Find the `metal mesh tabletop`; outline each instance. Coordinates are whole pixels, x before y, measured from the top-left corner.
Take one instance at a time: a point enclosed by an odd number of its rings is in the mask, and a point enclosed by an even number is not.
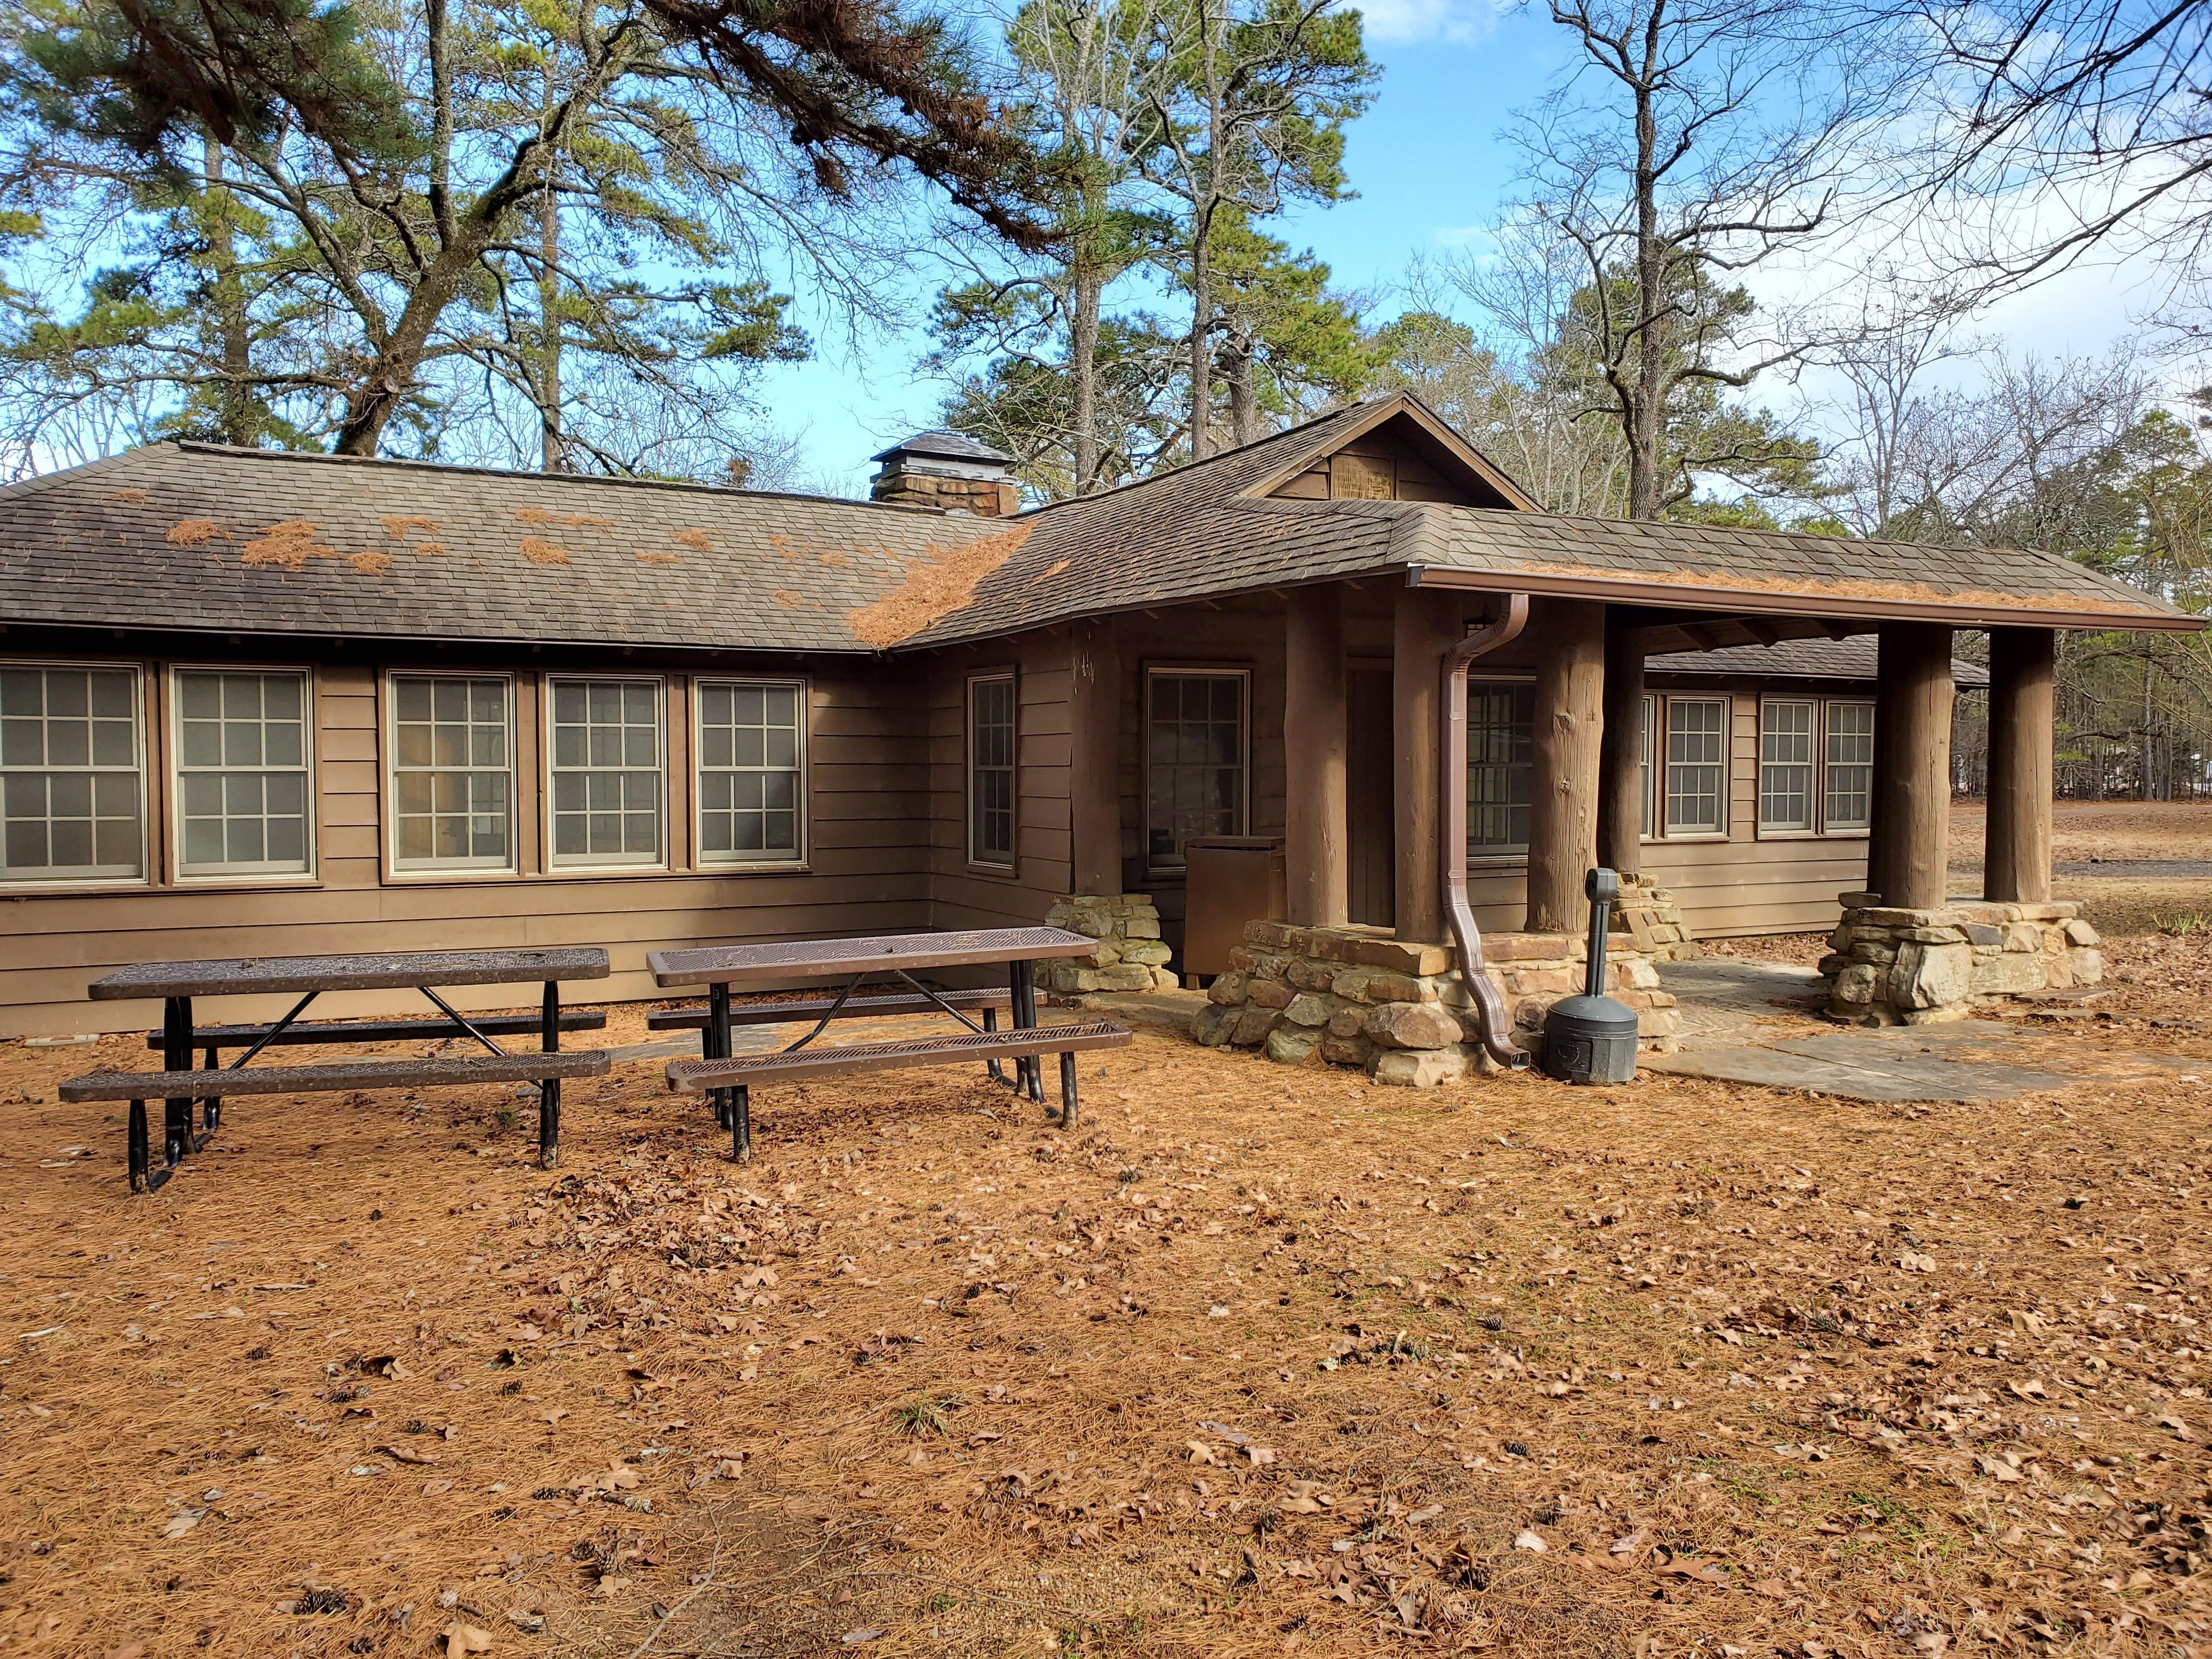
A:
[[[146,963],[117,969],[90,983],[88,994],[94,1000],[123,1000],[317,990],[327,991],[606,978],[611,972],[607,952],[598,946],[544,950],[503,950],[379,953]]]

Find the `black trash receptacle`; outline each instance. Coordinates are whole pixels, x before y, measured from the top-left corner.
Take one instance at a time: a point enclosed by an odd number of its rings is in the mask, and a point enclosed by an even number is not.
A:
[[[1638,1016],[1632,1008],[1603,994],[1607,939],[1612,904],[1620,891],[1617,873],[1600,867],[1589,872],[1585,885],[1592,904],[1583,993],[1554,1004],[1545,1021],[1544,1066],[1549,1076],[1574,1084],[1620,1084],[1633,1080],[1638,1054]]]

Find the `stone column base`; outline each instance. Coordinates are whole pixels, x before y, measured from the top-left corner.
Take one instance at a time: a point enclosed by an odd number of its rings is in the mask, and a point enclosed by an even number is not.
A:
[[[1655,877],[1625,872],[1620,875],[1621,892],[1613,907],[1613,926],[1626,927],[1636,941],[1636,948],[1654,961],[1697,960],[1702,954],[1701,946],[1692,939],[1684,921],[1679,902],[1671,890],[1659,886]]]
[[[1081,933],[1099,941],[1092,960],[1056,959],[1040,965],[1039,985],[1045,992],[1059,994],[1175,988],[1179,981],[1168,967],[1172,952],[1161,938],[1160,919],[1152,897],[1139,893],[1103,896],[1068,896],[1057,900],[1045,919],[1045,925]]]
[[[1327,1063],[1362,1067],[1376,1083],[1425,1087],[1497,1069],[1481,1048],[1474,1012],[1449,945],[1400,943],[1388,928],[1355,927],[1310,928],[1263,921],[1248,924],[1231,971],[1217,977],[1193,1029],[1201,1044],[1261,1049],[1282,1064]],[[1509,933],[1485,936],[1486,965],[1515,1022],[1514,1041],[1539,1054],[1543,1019],[1553,1003],[1581,990],[1586,942],[1578,935]],[[1626,935],[1614,935],[1608,945],[1607,991],[1638,1012],[1642,1046],[1656,1051],[1674,1048],[1679,1017],[1649,957]]]
[[[1832,1018],[1856,1024],[1887,1026],[1938,1023],[1967,1018],[1974,1010],[2022,994],[2100,983],[2104,971],[2099,937],[2072,902],[2012,903],[1958,899],[1936,909],[1884,908],[1874,894],[1844,893],[1841,922],[1830,938],[1831,954],[1820,961]]]

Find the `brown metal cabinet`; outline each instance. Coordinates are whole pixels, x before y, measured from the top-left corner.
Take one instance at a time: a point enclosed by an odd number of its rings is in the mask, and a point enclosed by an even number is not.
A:
[[[1213,836],[1186,841],[1186,908],[1182,969],[1187,975],[1209,976],[1230,970],[1229,951],[1243,943],[1244,925],[1250,921],[1283,918],[1286,912],[1284,843],[1280,837]]]

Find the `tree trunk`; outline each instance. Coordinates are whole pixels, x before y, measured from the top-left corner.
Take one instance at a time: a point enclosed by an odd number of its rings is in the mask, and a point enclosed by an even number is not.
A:
[[[1285,836],[1286,899],[1290,921],[1302,926],[1341,926],[1348,920],[1349,885],[1346,774],[1346,683],[1344,654],[1344,591],[1332,584],[1295,587],[1287,597],[1285,624],[1286,681],[1284,728],[1286,799]]]
[[[1082,495],[1097,487],[1101,464],[1097,413],[1097,364],[1103,283],[1095,261],[1085,255],[1071,272],[1072,297],[1069,355],[1071,378],[1071,440],[1073,494]]]
[[[541,421],[542,471],[550,473],[567,470],[562,430],[562,326],[560,316],[560,216],[556,190],[557,146],[547,142],[544,149],[543,189],[539,204],[541,261],[538,283],[540,308],[540,328],[538,400]],[[545,71],[544,103],[549,112],[555,94],[550,60]]]
[[[1192,278],[1194,318],[1188,350],[1190,382],[1190,458],[1194,462],[1206,459],[1210,453],[1212,368],[1211,342],[1212,307],[1210,295],[1209,234],[1201,228],[1194,237]]]
[[[1628,519],[1646,521],[1658,517],[1661,501],[1660,453],[1662,444],[1666,394],[1662,318],[1666,303],[1664,258],[1658,231],[1656,126],[1653,100],[1648,81],[1637,88],[1635,103],[1637,247],[1638,367],[1626,425],[1630,464]],[[1650,7],[1646,40],[1646,62],[1656,56],[1662,6]],[[1595,280],[1607,280],[1601,270]]]
[[[217,429],[221,442],[242,447],[252,446],[258,436],[252,393],[252,333],[242,278],[239,270],[231,215],[234,199],[221,182],[224,177],[224,155],[219,144],[210,137],[204,138],[204,168],[210,183],[207,192],[209,261],[215,276],[210,292],[222,378],[217,402]]]
[[[2050,629],[2001,628],[1990,629],[1990,719],[1984,897],[1996,902],[2043,902],[2051,896],[2055,634]]]
[[[1891,622],[1879,630],[1874,823],[1869,840],[1869,885],[1888,907],[1929,910],[1942,907],[1947,896],[1950,731],[1954,689],[1952,672],[1953,630],[1940,624]]]
[[[1588,902],[1583,883],[1595,843],[1603,695],[1605,606],[1592,601],[1552,599],[1534,601],[1528,633],[1545,648],[1538,664],[1532,748],[1531,806],[1527,883],[1528,931],[1578,933],[1588,921]]]

